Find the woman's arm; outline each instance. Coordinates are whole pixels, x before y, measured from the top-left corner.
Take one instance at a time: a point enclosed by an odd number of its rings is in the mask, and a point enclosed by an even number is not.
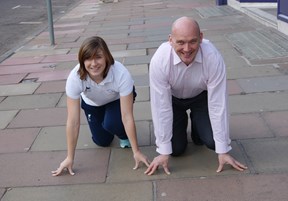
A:
[[[134,169],[137,169],[140,161],[142,161],[148,168],[149,164],[147,157],[141,153],[138,146],[136,130],[133,113],[133,93],[128,94],[130,95],[120,97],[120,103],[122,119],[126,133],[129,139],[132,149],[136,165],[135,163],[135,165]]]
[[[67,117],[66,131],[67,143],[67,157],[72,160],[74,160],[76,146],[77,144],[79,134],[80,122],[80,99],[72,99],[68,97],[67,98],[67,108],[68,112]]]
[[[67,120],[66,129],[67,149],[67,155],[66,159],[62,162],[57,170],[53,171],[52,172],[52,176],[56,176],[60,175],[63,170],[67,168],[70,174],[74,176],[74,173],[72,169],[75,153],[75,151],[78,139],[79,134],[80,122],[80,99],[72,99],[68,97],[67,98]]]

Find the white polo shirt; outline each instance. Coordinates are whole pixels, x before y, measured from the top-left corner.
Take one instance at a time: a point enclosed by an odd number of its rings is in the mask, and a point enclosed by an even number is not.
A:
[[[115,62],[110,68],[108,73],[106,77],[102,82],[98,84],[92,80],[88,75],[85,80],[81,80],[78,71],[80,64],[76,65],[72,70],[69,75],[66,82],[66,95],[73,99],[78,99],[82,97],[86,104],[93,106],[101,106],[118,99],[122,96],[127,96],[132,92],[133,88],[134,82],[131,75],[127,69],[119,62],[115,61]]]

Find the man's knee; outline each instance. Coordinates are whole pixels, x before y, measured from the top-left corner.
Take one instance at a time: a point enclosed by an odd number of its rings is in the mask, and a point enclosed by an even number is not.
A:
[[[207,142],[206,140],[205,145],[208,149],[215,150],[215,144],[214,140],[211,140]]]
[[[182,155],[185,151],[186,150],[186,146],[172,146],[172,152],[171,156],[178,156]]]

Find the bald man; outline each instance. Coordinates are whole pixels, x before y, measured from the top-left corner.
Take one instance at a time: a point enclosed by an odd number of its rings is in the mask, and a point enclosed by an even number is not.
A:
[[[150,175],[154,174],[158,167],[162,166],[167,174],[171,174],[168,167],[169,155],[178,156],[184,153],[188,143],[187,136],[188,114],[188,110],[191,121],[191,133],[192,141],[197,145],[204,145],[218,154],[219,165],[216,171],[220,173],[223,169],[224,164],[229,164],[241,172],[248,168],[236,160],[228,153],[231,149],[229,133],[229,125],[227,107],[226,72],[226,68],[222,57],[217,49],[207,40],[203,39],[203,34],[200,30],[198,23],[194,19],[187,17],[181,17],[174,22],[169,37],[169,41],[162,44],[156,51],[151,60],[149,70],[150,84],[151,106],[153,122],[157,148],[156,150],[159,154],[152,162],[144,174]]]

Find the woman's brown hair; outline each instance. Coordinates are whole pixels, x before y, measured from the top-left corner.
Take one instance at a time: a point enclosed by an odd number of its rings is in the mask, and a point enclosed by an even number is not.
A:
[[[103,78],[105,78],[109,72],[110,66],[114,64],[114,59],[106,43],[101,37],[96,36],[85,39],[84,41],[80,47],[78,54],[78,59],[80,66],[79,70],[78,71],[81,80],[85,80],[88,74],[86,70],[84,63],[85,60],[90,59],[94,57],[98,54],[99,54],[99,51],[102,51],[106,61],[106,66],[104,72]]]

